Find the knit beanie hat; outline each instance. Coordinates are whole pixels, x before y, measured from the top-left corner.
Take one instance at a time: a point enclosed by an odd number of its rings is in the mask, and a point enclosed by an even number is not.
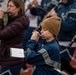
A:
[[[57,36],[59,32],[61,23],[61,19],[59,17],[55,16],[45,19],[41,22],[41,26],[48,30],[50,32],[55,36]]]

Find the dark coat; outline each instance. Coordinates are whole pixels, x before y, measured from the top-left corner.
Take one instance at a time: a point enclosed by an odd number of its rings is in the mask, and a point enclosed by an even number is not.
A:
[[[55,39],[49,42],[45,42],[45,44],[42,44],[42,45],[37,42],[34,40],[29,40],[26,45],[26,48],[27,54],[25,59],[27,63],[33,65],[33,70],[32,75],[60,75],[58,71],[57,71],[58,70],[60,69],[60,53],[59,55],[60,50],[58,45]],[[56,69],[58,69],[56,70],[54,70]]]
[[[75,5],[74,0],[67,0],[69,1],[65,4],[62,3],[59,7],[60,7],[57,13],[59,17],[60,17],[62,22],[61,21],[61,26],[60,31],[58,35],[59,42],[60,41],[71,41],[72,39],[76,34],[76,3]]]
[[[1,42],[0,47],[0,65],[14,65],[19,64],[23,62],[23,59],[14,58],[10,57],[10,52],[9,48],[12,47],[20,48],[22,45],[22,40],[24,33],[24,31],[27,27],[28,29],[29,23],[29,19],[26,15],[22,16],[24,15],[20,15],[13,18],[10,18],[9,21],[8,26],[7,24],[4,28],[3,21],[4,20],[0,19],[0,38]]]

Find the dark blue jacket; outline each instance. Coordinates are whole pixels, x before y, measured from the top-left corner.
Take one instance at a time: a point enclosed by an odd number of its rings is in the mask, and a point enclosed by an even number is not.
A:
[[[71,41],[75,35],[76,33],[76,3],[75,5],[74,0],[68,0],[67,4],[65,4],[61,3],[59,6],[58,15],[61,19],[62,20],[61,24],[61,28],[58,36],[59,41],[62,41],[63,43],[63,45],[59,44],[61,45],[61,51],[62,49],[63,53],[61,53],[61,59],[65,60],[66,62],[70,62],[71,59],[68,53],[67,54],[67,50],[66,52],[65,49],[69,49],[68,50],[71,56],[73,56],[74,49],[72,47],[71,49],[67,47],[69,46],[64,46],[67,44],[64,42],[64,41],[68,42],[67,41],[71,42]],[[68,44],[69,45],[71,43]],[[63,50],[64,50],[64,51],[63,52]],[[63,67],[63,64],[62,65]]]
[[[58,13],[58,16],[62,19],[60,32],[59,33],[58,37],[60,41],[71,41],[73,37],[76,33],[76,3],[75,5],[74,0],[68,0],[67,4],[62,4],[64,3],[61,4],[59,9],[57,13]]]
[[[55,68],[59,69],[60,67],[60,54],[59,53],[60,51],[57,43],[56,40],[52,40],[51,42],[47,42],[43,45],[41,46],[43,47],[39,46],[39,44],[34,40],[29,40],[27,44],[27,51],[26,62],[32,65],[33,65],[33,71],[32,75],[60,75],[55,69]]]

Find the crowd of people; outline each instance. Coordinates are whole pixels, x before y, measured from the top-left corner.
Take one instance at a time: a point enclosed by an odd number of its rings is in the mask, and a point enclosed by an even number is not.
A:
[[[74,0],[9,0],[7,4],[7,12],[8,20],[7,25],[4,25],[4,21],[3,19],[4,15],[4,11],[1,7],[0,10],[0,63],[1,67],[0,72],[1,75],[5,74],[6,75],[12,74],[13,75],[20,75],[21,69],[25,70],[29,68],[26,65],[27,63],[31,65],[33,69],[31,75],[40,75],[38,74],[47,75],[65,75],[66,73],[67,72],[71,75],[75,75],[76,73],[76,69],[71,66],[70,63],[71,60],[76,60],[76,59],[72,57],[76,48],[76,1]],[[10,48],[23,48],[26,53],[25,58],[20,58],[10,57]],[[71,44],[69,43],[72,42]],[[68,53],[67,51],[68,49]],[[64,72],[65,70],[66,72]]]

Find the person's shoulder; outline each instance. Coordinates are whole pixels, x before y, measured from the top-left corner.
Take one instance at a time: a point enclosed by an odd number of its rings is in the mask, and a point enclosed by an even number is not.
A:
[[[50,49],[48,48],[52,48],[56,45],[56,41],[55,40],[51,40],[53,41],[47,42],[46,43],[44,46],[44,47]]]
[[[76,3],[73,3],[71,7],[71,8],[76,9]]]
[[[28,16],[24,14],[25,15],[22,15],[19,19],[22,24],[28,27],[30,22],[29,17]]]
[[[28,16],[24,14],[25,15],[22,15],[18,18],[16,19],[23,22],[23,23],[28,22],[29,24],[30,20],[29,22],[29,17]]]
[[[27,28],[28,27],[30,22],[28,17],[25,15],[21,15],[15,19],[11,24],[12,25],[20,26],[24,26],[24,28]]]
[[[22,15],[18,18],[29,18],[25,13],[24,15]]]

